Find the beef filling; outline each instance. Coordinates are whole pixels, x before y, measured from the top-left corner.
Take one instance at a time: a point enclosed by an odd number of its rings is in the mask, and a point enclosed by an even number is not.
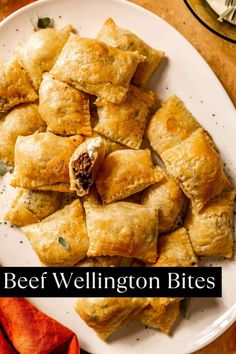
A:
[[[76,161],[74,161],[73,171],[76,179],[82,187],[82,188],[86,190],[90,185],[92,181],[92,174],[91,169],[92,163],[91,158],[90,158],[88,153],[87,152],[83,152]]]

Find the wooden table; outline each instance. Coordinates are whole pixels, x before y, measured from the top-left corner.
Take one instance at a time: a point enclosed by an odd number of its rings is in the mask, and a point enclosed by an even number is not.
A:
[[[218,37],[209,31],[197,21],[189,11],[183,1],[184,0],[131,0],[135,3],[146,8],[155,13],[173,26],[189,40],[202,55],[214,71],[222,83],[235,105],[236,107],[236,45],[226,41]],[[236,323],[227,330],[227,331],[211,344],[194,354],[236,354]],[[0,20],[17,9],[35,0],[0,0]],[[85,353],[83,350],[81,354]]]

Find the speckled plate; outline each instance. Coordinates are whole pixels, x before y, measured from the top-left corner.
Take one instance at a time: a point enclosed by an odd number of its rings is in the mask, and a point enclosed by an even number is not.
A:
[[[81,35],[94,37],[107,17],[113,17],[120,26],[129,28],[154,47],[165,51],[168,58],[163,64],[153,78],[150,86],[156,91],[161,98],[166,98],[176,92],[204,127],[211,133],[221,152],[229,173],[236,183],[236,119],[235,108],[218,80],[203,59],[189,43],[177,32],[160,18],[139,7],[125,1],[113,0],[42,0],[20,10],[5,20],[0,25],[0,55],[5,58],[11,56],[17,45],[27,39],[32,32],[31,20],[35,12],[41,17],[49,16],[53,18],[57,27],[72,23]],[[60,298],[56,299],[36,298],[31,300],[37,307],[70,328],[77,333],[82,348],[96,354],[137,354],[141,353],[152,354],[162,353],[169,354],[182,354],[190,353],[207,344],[221,334],[236,318],[236,298],[235,261],[229,261],[214,259],[211,264],[223,266],[223,299],[193,299],[190,308],[190,318],[182,321],[177,327],[173,336],[169,337],[155,330],[147,329],[133,322],[124,327],[114,334],[108,342],[101,341],[94,333],[77,315],[73,309],[73,299]],[[2,222],[0,226],[0,264],[4,266],[29,266],[40,264],[30,245],[19,230],[6,225]],[[0,196],[1,214],[3,215],[13,191],[8,185],[9,175],[1,179]]]

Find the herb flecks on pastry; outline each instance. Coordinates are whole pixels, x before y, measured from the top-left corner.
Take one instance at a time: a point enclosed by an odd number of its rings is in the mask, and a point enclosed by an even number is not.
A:
[[[52,214],[60,208],[62,204],[62,198],[63,194],[58,192],[44,191],[38,191],[21,189],[19,188],[15,197],[11,203],[10,209],[4,217],[5,220],[10,221],[13,225],[20,226],[25,226],[31,224],[40,222],[43,219]]]
[[[75,264],[86,257],[89,243],[85,221],[84,211],[81,203],[79,199],[75,199],[72,203],[57,211],[38,223],[26,226],[22,228],[23,233],[27,236],[39,258],[40,258],[41,262],[49,266],[71,266]]]
[[[35,104],[25,104],[14,107],[3,119],[0,120],[0,160],[5,162],[11,165],[14,165],[14,150],[16,141],[18,136],[25,136],[30,135],[37,131],[45,131],[46,127],[45,123],[39,114],[38,110],[38,106]]]
[[[48,190],[63,192],[70,192],[69,169],[68,165],[71,157],[76,148],[80,145],[83,140],[83,138],[79,135],[68,137],[61,137],[49,132],[44,133],[37,133],[24,137],[20,135],[17,139],[15,147],[15,169],[11,181],[11,185],[15,187],[19,187],[27,189]]]
[[[198,128],[192,135],[179,144],[163,152],[161,156],[166,166],[167,171],[173,176],[178,184],[186,195],[191,201],[195,210],[199,212],[210,199],[219,194],[226,188],[230,186],[230,183],[223,170],[223,165],[220,156],[215,149],[211,141],[203,128]]]
[[[114,256],[131,257],[148,262],[155,262],[157,257],[158,218],[158,212],[153,208],[130,202],[118,202],[106,205],[101,205],[99,200],[95,194],[90,194],[85,199],[84,205],[86,216],[86,221],[90,243],[88,252],[88,256],[96,257],[97,256]]]
[[[126,52],[119,49],[111,47],[100,41],[92,39],[79,37],[79,35],[71,34],[59,57],[51,71],[52,76],[59,80],[66,82],[78,89],[98,97],[100,104],[104,102],[120,103],[125,99],[129,86],[130,82],[139,63],[145,61],[145,57],[137,52]]]
[[[31,84],[27,74],[21,67],[19,63],[15,58],[12,61],[4,63],[0,63],[0,113],[7,113],[10,109],[19,104],[24,103],[35,102],[38,98],[38,96]]]
[[[96,187],[102,199],[105,204],[120,200],[143,190],[149,186],[162,179],[163,175],[159,168],[154,166],[152,160],[150,149],[138,150],[118,150],[106,156],[96,179]]]
[[[235,190],[231,190],[222,193],[209,201],[198,214],[190,204],[185,223],[185,227],[187,228],[193,248],[196,254],[200,256],[222,256],[227,258],[231,258],[233,253],[233,229],[234,217],[233,213],[234,209]]]
[[[35,89],[38,90],[42,77],[43,72],[49,71],[53,66],[69,36],[72,30],[72,26],[69,25],[59,30],[54,28],[50,28],[42,29],[38,31],[33,33],[29,39],[18,51],[17,56],[22,66],[28,74],[32,82]]]
[[[139,313],[148,303],[147,299],[143,298],[82,298],[77,300],[75,307],[76,310],[80,316],[86,323],[90,327],[94,329],[99,337],[103,340],[107,339],[112,333],[128,320],[129,320]]]
[[[95,131],[105,136],[113,141],[120,143],[134,149],[139,149],[141,145],[145,128],[148,121],[148,117],[150,110],[153,106],[156,99],[154,92],[146,90],[130,85],[125,101],[119,104],[108,103],[98,107],[97,111],[98,115],[98,122],[94,128]]]
[[[133,52],[136,51],[140,54],[145,56],[146,58],[145,62],[139,64],[132,80],[135,85],[141,86],[145,86],[148,82],[151,77],[154,73],[164,57],[164,51],[159,51],[151,47],[135,34],[126,29],[120,28],[116,25],[112,18],[106,20],[97,37],[100,40],[111,46],[121,49],[125,51],[129,51]]]
[[[172,231],[172,229],[177,227],[179,221],[180,221],[186,200],[186,198],[184,194],[175,181],[173,177],[169,176],[163,169],[163,179],[147,188],[144,192],[142,199],[142,204],[145,205],[151,206],[159,211],[158,215],[159,223],[158,230],[159,228],[159,233],[164,233]]]
[[[48,129],[56,134],[66,136],[80,134],[91,136],[92,134],[92,130],[90,122],[89,99],[87,94],[74,88],[68,84],[55,79],[50,75],[45,73],[39,89],[39,112],[43,120],[47,123]]]

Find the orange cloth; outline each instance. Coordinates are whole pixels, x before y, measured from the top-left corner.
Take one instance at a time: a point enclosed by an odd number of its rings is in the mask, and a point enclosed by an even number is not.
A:
[[[25,354],[79,354],[80,352],[78,341],[76,335],[71,330],[39,311],[25,299],[21,298],[0,298],[0,354],[17,354],[15,353]]]

